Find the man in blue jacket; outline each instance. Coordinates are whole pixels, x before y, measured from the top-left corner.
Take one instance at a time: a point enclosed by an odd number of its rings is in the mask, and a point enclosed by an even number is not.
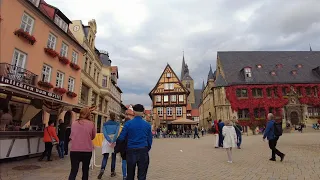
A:
[[[126,123],[123,128],[118,138],[119,142],[127,140],[127,152],[126,156],[127,164],[127,180],[134,180],[136,166],[138,166],[138,180],[146,180],[146,177],[149,164],[149,152],[151,148],[152,144],[152,136],[151,125],[142,118],[144,111],[144,107],[140,104],[136,104],[133,108],[135,116],[134,118]]]
[[[268,121],[267,126],[264,132],[263,139],[264,142],[266,137],[269,142],[269,147],[272,151],[272,156],[270,160],[271,161],[276,161],[276,155],[277,155],[281,158],[281,162],[282,162],[285,156],[285,155],[276,148],[277,142],[279,138],[275,134],[275,124],[274,115],[271,113],[269,113],[268,116]]]
[[[219,147],[223,147],[223,142],[224,138],[222,134],[222,130],[224,126],[224,121],[223,123],[221,119],[219,119],[218,127],[219,131]]]

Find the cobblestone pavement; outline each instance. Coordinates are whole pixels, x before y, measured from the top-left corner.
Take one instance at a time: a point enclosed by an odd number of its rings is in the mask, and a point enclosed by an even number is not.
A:
[[[228,164],[226,152],[222,149],[215,149],[213,145],[213,136],[209,135],[199,139],[156,139],[150,154],[151,158],[151,163],[149,167],[148,180],[202,180],[225,179],[236,180],[241,179],[245,180],[249,179],[256,180],[272,179],[276,180],[289,179],[295,179],[320,180],[320,133],[292,133],[290,134],[284,134],[278,142],[278,148],[286,154],[284,162],[269,162],[271,152],[268,147],[268,143],[262,141],[261,135],[243,137],[243,148],[239,150],[237,149],[233,150],[234,164]],[[67,180],[68,175],[70,168],[70,163],[69,159],[59,160],[55,154],[54,161],[50,162],[37,162],[36,158],[0,164],[1,168],[1,180],[39,180]],[[120,159],[117,159],[116,177],[111,178],[108,170],[102,179],[108,179],[121,180],[121,166]],[[19,165],[38,165],[42,168],[35,170],[13,170],[12,168]],[[100,168],[96,168],[90,171],[90,179],[96,179]],[[98,151],[97,160],[98,165],[101,161],[101,156]],[[109,160],[107,170],[111,169]],[[81,169],[78,175],[81,176]]]

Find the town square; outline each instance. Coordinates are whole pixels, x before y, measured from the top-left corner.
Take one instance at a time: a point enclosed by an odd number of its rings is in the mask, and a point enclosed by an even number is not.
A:
[[[154,180],[213,179],[320,179],[320,35],[320,10],[320,3],[316,0],[271,1],[261,0],[169,0],[91,0],[0,0],[0,180],[57,179],[61,180],[90,179]]]

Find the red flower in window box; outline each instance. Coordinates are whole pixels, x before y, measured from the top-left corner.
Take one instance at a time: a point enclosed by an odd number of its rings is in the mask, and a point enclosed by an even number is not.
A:
[[[38,86],[49,89],[53,88],[53,85],[51,83],[43,81],[38,81]]]
[[[65,58],[67,57],[59,56],[59,61],[62,63],[66,65],[70,63],[69,59]]]
[[[53,58],[57,57],[59,55],[58,52],[57,52],[54,50],[50,48],[44,48],[45,53]]]
[[[73,69],[79,71],[77,70],[81,70],[80,69],[79,65],[78,65],[74,63],[70,63],[70,67]]]
[[[52,90],[55,92],[59,94],[64,94],[68,91],[65,89],[60,87],[56,87]]]
[[[19,37],[21,37],[28,41],[31,45],[35,45],[34,44],[36,41],[35,37],[31,35],[27,32],[22,29],[17,29],[19,30],[15,30],[14,33],[16,35]]]
[[[68,96],[72,98],[78,97],[77,96],[77,94],[71,91],[68,91],[67,93],[67,97]]]

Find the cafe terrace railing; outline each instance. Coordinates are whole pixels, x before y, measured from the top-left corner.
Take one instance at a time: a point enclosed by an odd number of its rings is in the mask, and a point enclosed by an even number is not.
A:
[[[0,63],[0,77],[5,77],[9,79],[21,82],[25,84],[31,85],[34,86],[36,85],[37,75],[23,68],[6,63]]]

